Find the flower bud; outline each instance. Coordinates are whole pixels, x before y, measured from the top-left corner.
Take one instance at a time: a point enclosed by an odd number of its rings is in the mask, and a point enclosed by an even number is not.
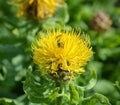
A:
[[[112,22],[107,14],[106,14],[102,12],[98,12],[100,13],[95,14],[92,18],[90,22],[90,26],[93,30],[100,31],[105,31],[109,30],[112,24]]]

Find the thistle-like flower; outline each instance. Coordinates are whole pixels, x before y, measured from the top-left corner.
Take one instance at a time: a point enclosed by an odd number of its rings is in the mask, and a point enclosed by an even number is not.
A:
[[[111,21],[109,16],[105,13],[104,12],[100,12],[96,14],[95,14],[91,20],[90,23],[91,28],[99,32],[105,31],[109,30],[112,24],[112,21]]]
[[[56,11],[58,7],[62,6],[64,2],[64,0],[14,0],[13,4],[18,4],[19,8],[18,15],[23,16],[31,17],[35,19],[43,19],[53,16]]]
[[[36,64],[40,65],[40,71],[45,72],[52,74],[54,74],[55,78],[62,78],[62,76],[64,80],[67,79],[65,80],[69,79],[69,77],[73,76],[74,73],[83,73],[85,70],[83,68],[87,62],[91,57],[93,54],[92,48],[91,48],[90,44],[90,40],[88,36],[84,35],[79,35],[81,34],[74,31],[69,32],[67,31],[61,31],[60,29],[56,29],[58,30],[47,31],[46,35],[40,37],[42,38],[37,38],[36,43],[32,45],[33,53],[33,60],[35,63]]]

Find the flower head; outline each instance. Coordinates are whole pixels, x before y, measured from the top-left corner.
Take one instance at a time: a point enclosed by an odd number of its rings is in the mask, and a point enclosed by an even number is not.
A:
[[[90,22],[90,27],[95,30],[99,32],[105,31],[109,30],[112,24],[112,22],[109,16],[110,15],[105,14],[107,13],[101,12],[99,12],[93,16]]]
[[[36,19],[36,18],[45,19],[45,18],[53,16],[53,15],[55,12],[57,8],[57,7],[61,6],[61,5],[63,2],[63,0],[14,0],[13,4],[14,3],[15,4],[19,4],[19,8],[20,7],[18,12],[20,16],[25,16],[32,17]]]
[[[60,71],[65,71],[60,75],[64,75],[64,72],[66,72],[69,74],[68,72],[76,73],[80,73],[84,72],[83,66],[85,66],[85,65],[90,58],[93,54],[93,52],[90,46],[90,42],[89,37],[84,35],[79,35],[81,34],[73,31],[70,32],[66,31],[62,31],[59,29],[51,31],[47,31],[46,35],[45,35],[40,38],[39,37],[36,41],[36,44],[33,44],[32,48],[33,50],[33,60],[36,64],[40,65],[40,70],[43,72],[47,72],[51,74],[58,73],[60,73]]]

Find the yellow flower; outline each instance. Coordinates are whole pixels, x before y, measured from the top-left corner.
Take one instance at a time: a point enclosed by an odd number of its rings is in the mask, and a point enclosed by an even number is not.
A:
[[[57,8],[61,6],[64,0],[14,0],[13,4],[19,4],[19,8],[20,6],[18,13],[20,16],[26,16],[36,18],[34,19],[38,18],[42,19],[53,16],[53,15],[57,9]]]
[[[36,64],[40,65],[40,70],[43,72],[47,72],[51,74],[56,73],[61,70],[62,71],[70,72],[75,73],[80,73],[84,72],[83,66],[85,66],[85,65],[89,59],[90,59],[93,54],[92,48],[90,46],[90,41],[89,37],[84,35],[79,35],[81,34],[73,31],[70,32],[66,31],[61,31],[60,29],[56,29],[58,30],[47,31],[46,35],[42,36],[41,38],[37,38],[36,43],[35,45],[34,43],[32,47],[33,51],[33,60]]]

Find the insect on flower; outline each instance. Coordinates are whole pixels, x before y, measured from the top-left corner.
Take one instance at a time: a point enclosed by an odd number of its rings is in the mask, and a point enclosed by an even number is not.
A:
[[[57,78],[65,80],[67,80],[73,76],[74,76],[75,73],[83,73],[85,70],[83,68],[86,64],[88,60],[92,57],[93,53],[92,49],[90,45],[90,40],[88,36],[82,35],[79,33],[74,32],[76,31],[69,31],[71,32],[65,31],[61,31],[59,27],[57,30],[55,30],[53,29],[52,31],[48,30],[46,34],[47,35],[45,35],[41,37],[36,39],[36,44],[33,44],[32,48],[33,50],[33,59],[34,63],[40,65],[40,71],[43,72],[51,74],[54,74],[54,77]]]

